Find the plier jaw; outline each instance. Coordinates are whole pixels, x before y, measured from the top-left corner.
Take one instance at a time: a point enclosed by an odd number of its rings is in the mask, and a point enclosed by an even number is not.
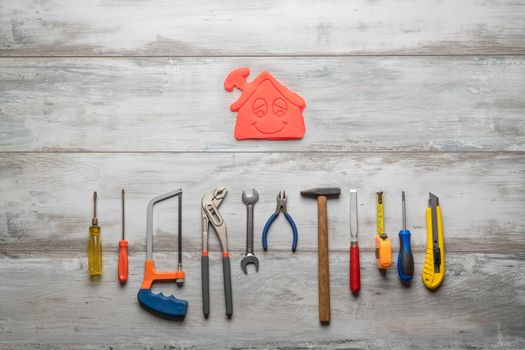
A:
[[[223,253],[228,253],[227,234],[227,230],[223,218],[217,209],[221,204],[227,193],[227,189],[222,186],[210,192],[206,192],[203,197],[201,203],[202,233],[202,249],[207,255],[209,236],[209,225],[211,224],[215,230],[219,238],[219,239]]]
[[[278,215],[282,211],[283,213],[287,213],[287,208],[286,203],[287,205],[287,199],[286,192],[284,191],[279,191],[278,195],[277,196],[277,204],[275,214]]]
[[[226,187],[222,186],[214,190],[212,194],[212,201],[215,206],[218,207],[220,206],[227,193],[227,191]]]

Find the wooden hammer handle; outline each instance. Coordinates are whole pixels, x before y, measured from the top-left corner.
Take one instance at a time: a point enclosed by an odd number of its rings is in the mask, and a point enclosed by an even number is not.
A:
[[[330,304],[330,288],[329,265],[328,233],[327,202],[327,196],[318,196],[318,274],[319,306],[319,319],[322,324],[329,324],[331,319]]]

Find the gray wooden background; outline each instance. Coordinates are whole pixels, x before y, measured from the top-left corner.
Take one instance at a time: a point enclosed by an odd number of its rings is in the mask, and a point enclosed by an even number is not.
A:
[[[1,0],[0,13],[0,349],[79,349],[278,348],[333,349],[366,348],[525,348],[525,2],[510,0],[241,1],[131,1]],[[154,288],[189,300],[190,307],[184,324],[157,318],[141,309],[135,297],[144,273],[146,202],[154,196],[179,187],[183,188],[184,264],[188,279],[182,290],[169,283]],[[304,114],[308,131],[303,140],[283,142],[233,140],[234,115],[228,108],[239,94],[228,93],[221,87],[226,74],[238,65],[252,68],[250,79],[266,69],[308,102]],[[216,236],[211,236],[212,312],[209,321],[202,317],[200,283],[200,199],[203,193],[222,184],[230,191],[221,208],[228,227],[233,260],[234,318],[225,319],[220,258]],[[391,233],[397,258],[397,232],[400,228],[400,190],[407,190],[408,222],[415,252],[416,278],[409,289],[399,283],[395,267],[383,277],[375,268],[372,248],[375,229],[374,191],[385,190],[387,231]],[[327,328],[319,326],[317,308],[316,202],[300,198],[299,190],[319,185],[341,186],[344,192],[340,199],[329,202],[332,323]],[[424,214],[429,190],[440,196],[445,224],[447,277],[436,293],[427,292],[420,280],[426,236]],[[362,293],[356,299],[348,291],[348,189],[359,189]],[[176,268],[176,205],[168,202],[156,210],[155,259],[160,270]],[[261,196],[255,208],[256,252],[262,262],[259,274],[242,275],[239,265],[245,242],[245,208],[241,201],[242,189],[257,188]],[[99,212],[104,248],[104,275],[98,282],[88,279],[86,249],[91,213],[91,193],[99,191]],[[295,217],[300,233],[298,253],[290,253],[291,233],[282,217],[275,223],[269,239],[270,251],[263,254],[259,235],[281,188],[289,193],[289,212]],[[130,280],[124,288],[116,280],[117,245],[120,231],[119,189],[127,189],[127,235],[130,246]]]

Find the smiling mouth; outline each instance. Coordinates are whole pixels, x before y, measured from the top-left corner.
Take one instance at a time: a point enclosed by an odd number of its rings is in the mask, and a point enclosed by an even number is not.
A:
[[[288,123],[283,121],[282,123],[282,127],[280,129],[273,131],[267,132],[269,131],[264,131],[260,129],[257,127],[256,122],[252,123],[252,124],[258,132],[262,133],[263,134],[273,134],[278,133],[284,129],[287,125]]]

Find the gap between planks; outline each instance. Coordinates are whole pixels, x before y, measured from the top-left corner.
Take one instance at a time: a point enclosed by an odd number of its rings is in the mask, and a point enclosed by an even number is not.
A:
[[[66,55],[11,55],[0,56],[0,60],[3,59],[51,59],[55,58],[60,59],[65,58],[84,59],[129,59],[135,59],[182,58],[197,58],[201,59],[212,58],[297,58],[349,58],[354,57],[359,58],[363,57],[378,58],[386,58],[390,57],[394,58],[411,57],[487,57],[500,56],[523,57],[525,53],[497,52],[499,53],[476,53],[454,54],[365,54],[295,54],[291,54],[253,55],[226,55],[222,54],[214,55],[132,55]]]
[[[34,154],[274,154],[278,153],[287,154],[430,154],[434,155],[445,154],[464,154],[503,155],[525,155],[525,151],[502,150],[496,151],[491,150],[461,151],[420,150],[361,150],[357,151],[347,150],[283,150],[279,151],[275,150],[269,150],[265,151],[257,150],[190,150],[131,150],[121,151],[117,150],[113,151],[91,150],[50,149],[48,150],[38,150],[24,151],[18,150],[0,151],[0,154],[18,154],[22,155],[27,154],[29,155]]]

